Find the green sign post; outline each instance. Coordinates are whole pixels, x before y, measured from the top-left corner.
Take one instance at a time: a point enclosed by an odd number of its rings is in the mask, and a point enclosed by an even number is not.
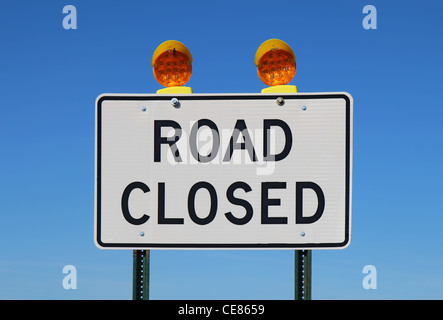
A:
[[[150,251],[148,250],[133,250],[133,300],[149,300],[149,273]]]

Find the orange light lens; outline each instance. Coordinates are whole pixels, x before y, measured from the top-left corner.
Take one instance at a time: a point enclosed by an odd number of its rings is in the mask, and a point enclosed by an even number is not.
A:
[[[260,78],[266,85],[271,86],[280,85],[284,85],[288,83],[292,80],[295,75],[296,69],[296,64],[294,59],[291,54],[284,50],[278,49],[274,49],[267,52],[259,59],[259,63],[257,69],[258,74]]]
[[[158,56],[154,63],[153,72],[156,79],[160,84],[166,87],[178,86],[182,86],[188,82],[191,76],[192,70],[192,66],[188,57],[184,54],[178,51],[167,50]]]

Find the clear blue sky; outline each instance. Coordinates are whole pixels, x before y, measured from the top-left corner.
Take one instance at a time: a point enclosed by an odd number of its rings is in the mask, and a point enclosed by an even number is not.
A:
[[[297,58],[297,72],[292,82],[303,92],[347,91],[354,97],[354,143],[352,241],[348,249],[313,251],[312,299],[443,299],[443,293],[443,185],[443,142],[442,63],[443,5],[441,1],[230,1],[39,1],[20,1],[2,0],[0,7],[0,299],[132,299],[132,251],[99,250],[94,244],[94,136],[95,98],[102,93],[153,93],[161,87],[153,77],[150,61],[153,51],[163,41],[173,39],[186,43],[193,56],[193,74],[188,84],[197,93],[256,93],[266,86],[258,78],[253,61],[257,47],[268,38],[280,38],[292,46]],[[151,299],[294,299],[293,251],[223,251],[151,251]],[[369,3],[377,7],[377,30],[366,30],[362,27],[363,7]],[[77,10],[77,30],[65,30],[62,25],[64,5],[73,4]],[[64,265],[74,265],[77,269],[77,290],[65,290],[62,285]],[[377,290],[365,290],[362,285],[364,265],[375,265],[377,272]]]

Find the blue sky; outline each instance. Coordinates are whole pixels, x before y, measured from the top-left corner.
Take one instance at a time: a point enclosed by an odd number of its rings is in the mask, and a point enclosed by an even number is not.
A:
[[[150,63],[153,51],[163,41],[173,39],[184,42],[193,55],[193,74],[188,84],[197,93],[256,93],[266,86],[258,78],[253,61],[255,52],[262,42],[270,38],[280,38],[291,46],[297,56],[297,72],[292,82],[303,92],[347,91],[354,97],[354,132],[352,238],[350,246],[343,250],[313,251],[312,299],[441,299],[443,295],[442,185],[443,175],[443,107],[441,99],[442,43],[439,38],[443,31],[443,4],[439,1],[230,1],[45,1],[41,2],[4,0],[0,4],[0,218],[0,299],[132,299],[132,250],[99,250],[94,244],[94,136],[95,98],[102,93],[153,93],[161,87],[154,79]],[[151,251],[151,299],[294,299],[293,251],[178,251]],[[368,4],[377,7],[377,30],[366,30],[362,27],[363,7]],[[377,290],[365,290],[362,285],[364,265],[375,265],[377,272]],[[65,290],[62,285],[64,265],[74,265],[77,270],[77,290]],[[62,25],[64,6],[69,4],[77,8],[77,30],[65,30]]]

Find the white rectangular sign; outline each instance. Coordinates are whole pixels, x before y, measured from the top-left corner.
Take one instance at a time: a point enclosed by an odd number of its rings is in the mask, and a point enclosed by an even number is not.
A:
[[[343,248],[350,244],[351,228],[352,153],[352,97],[346,93],[298,93],[294,94],[191,94],[184,95],[138,94],[103,94],[96,99],[95,241],[98,248],[148,249],[165,248],[212,249],[219,248],[298,249]]]

